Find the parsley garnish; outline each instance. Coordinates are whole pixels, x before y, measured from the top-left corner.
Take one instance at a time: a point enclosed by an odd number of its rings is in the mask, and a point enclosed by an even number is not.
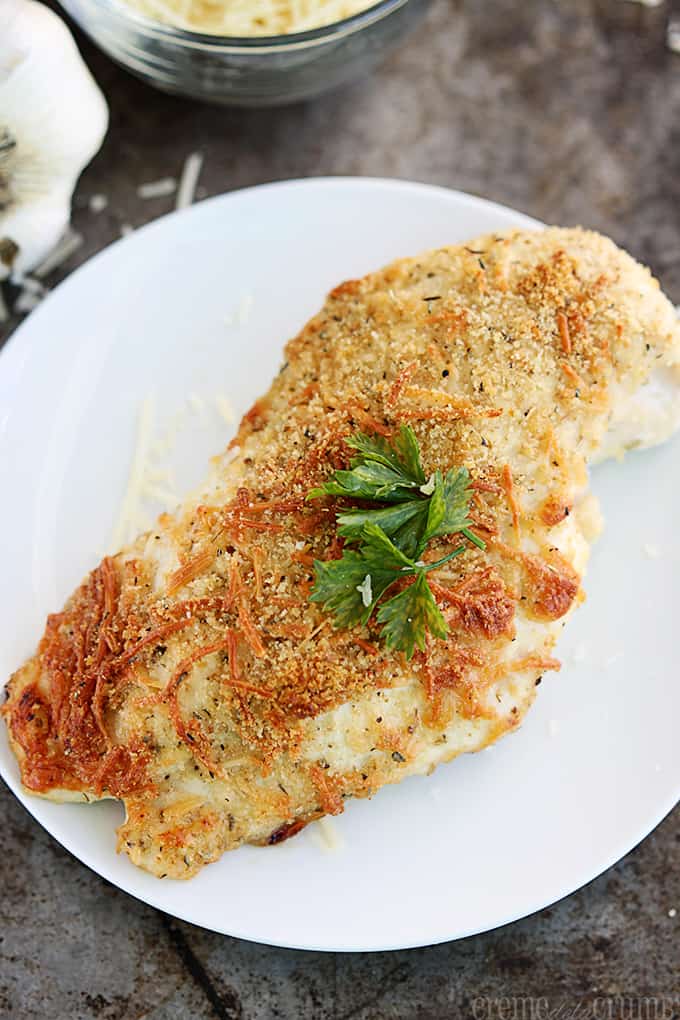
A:
[[[428,584],[425,575],[466,550],[463,543],[437,562],[425,564],[421,558],[432,538],[459,533],[481,549],[485,544],[469,530],[470,478],[466,468],[451,469],[444,475],[437,470],[427,479],[422,466],[418,442],[411,426],[405,426],[391,443],[382,437],[357,434],[346,441],[357,454],[350,460],[350,470],[336,470],[332,480],[308,493],[310,500],[327,495],[379,505],[366,507],[352,506],[337,511],[338,534],[347,540],[341,559],[315,562],[315,583],[311,599],[333,614],[336,628],[366,624],[375,612],[387,649],[403,651],[410,660],[416,648],[424,651],[427,632],[444,639],[449,631]],[[414,578],[402,591],[377,605],[390,586],[405,578]]]

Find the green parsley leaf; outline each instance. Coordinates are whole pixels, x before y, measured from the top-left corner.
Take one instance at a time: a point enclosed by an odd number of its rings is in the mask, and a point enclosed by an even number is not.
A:
[[[328,495],[375,504],[371,506],[344,506],[337,514],[338,534],[348,542],[339,560],[315,561],[315,584],[310,598],[333,614],[336,628],[367,624],[374,612],[388,649],[404,651],[409,659],[417,648],[424,650],[427,632],[444,639],[449,630],[427,583],[426,574],[466,551],[464,542],[435,562],[423,563],[421,558],[432,538],[458,533],[482,549],[485,543],[470,531],[469,509],[472,492],[466,468],[436,471],[427,479],[423,470],[417,438],[408,425],[392,440],[360,433],[345,441],[358,454],[350,459],[351,470],[335,470],[333,479],[309,493],[307,499]],[[416,578],[403,591],[381,603],[391,585],[407,576]]]
[[[410,426],[402,427],[392,445],[382,436],[373,437],[360,433],[346,440],[348,446],[359,453],[350,460],[351,470],[336,470],[332,480],[308,493],[308,499],[328,495],[385,502],[398,502],[408,498],[410,490],[417,490],[425,481],[417,440]]]
[[[378,600],[390,585],[405,573],[414,573],[416,564],[401,552],[381,529],[373,524],[368,524],[362,532],[362,544],[359,549],[345,549],[340,559],[325,561],[315,561],[315,583],[310,601],[321,602],[326,610],[334,613],[336,627],[346,627],[367,622]],[[371,601],[366,605],[365,595],[370,589]]]
[[[377,601],[399,574],[393,569],[384,569],[379,562],[368,562],[362,551],[345,549],[341,558],[328,561],[314,561],[315,583],[309,600],[323,604],[323,609],[334,614],[334,627],[347,628],[361,624],[366,624],[374,609]],[[366,576],[370,576],[371,602],[367,607],[364,603],[363,592],[367,590]]]
[[[403,553],[390,539],[381,528],[374,523],[369,523],[364,526],[361,534],[362,544],[361,551],[366,558],[378,562],[384,567],[401,573],[405,569],[413,571],[416,566],[412,559]]]
[[[338,534],[350,541],[360,540],[365,525],[372,523],[380,527],[406,555],[413,558],[418,553],[419,541],[427,520],[428,512],[428,501],[423,499],[410,500],[378,509],[367,510],[355,508],[343,511],[337,515]]]
[[[405,479],[415,485],[423,484],[426,479],[421,463],[419,446],[415,434],[410,426],[402,426],[398,434],[390,444],[384,436],[369,436],[360,432],[346,441],[348,445],[359,452],[360,456],[352,460],[352,466],[369,461],[379,463],[392,468]]]
[[[308,495],[312,498],[322,495],[343,496],[347,498],[389,502],[402,500],[408,498],[409,490],[417,488],[417,484],[404,476],[401,472],[378,462],[371,461],[358,464],[350,470],[336,470],[333,480],[314,490]]]
[[[450,469],[444,478],[438,470],[434,475],[434,489],[429,501],[429,508],[427,522],[421,540],[421,549],[424,549],[431,540],[436,537],[465,531],[473,524],[469,517],[469,507],[472,493],[469,474],[466,468]]]
[[[443,639],[448,635],[448,626],[435,601],[427,582],[425,572],[419,572],[414,582],[398,594],[382,604],[377,615],[377,622],[383,624],[382,636],[388,649],[403,651],[408,659],[412,658],[415,648],[425,651],[426,634],[428,631],[436,637]]]

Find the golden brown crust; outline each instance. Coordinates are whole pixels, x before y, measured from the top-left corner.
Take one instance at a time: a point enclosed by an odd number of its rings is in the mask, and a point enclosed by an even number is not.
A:
[[[286,361],[268,394],[254,404],[200,494],[127,550],[102,562],[48,625],[37,653],[12,679],[4,712],[27,789],[49,795],[67,791],[122,797],[128,810],[119,846],[156,874],[186,876],[239,842],[276,842],[319,814],[338,812],[346,796],[368,796],[383,784],[486,744],[521,721],[540,671],[559,666],[549,654],[562,620],[578,600],[588,544],[570,510],[585,484],[585,461],[596,451],[607,429],[615,385],[632,392],[645,380],[655,360],[678,361],[680,343],[671,310],[646,272],[602,237],[574,230],[491,237],[395,263],[382,271],[341,285],[286,349]],[[377,626],[335,632],[330,618],[309,601],[313,561],[340,555],[332,501],[306,502],[307,492],[349,461],[345,438],[358,429],[390,435],[406,420],[416,429],[426,471],[465,464],[474,478],[473,527],[488,543],[485,552],[473,548],[432,575],[432,589],[452,629],[448,641],[435,641],[411,663],[384,651]],[[454,540],[438,539],[427,555],[442,556]]]

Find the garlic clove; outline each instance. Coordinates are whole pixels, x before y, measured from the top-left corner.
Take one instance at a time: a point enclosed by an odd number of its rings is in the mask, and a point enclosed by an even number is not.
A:
[[[53,248],[69,223],[72,194],[79,175],[98,150],[108,127],[108,109],[102,94],[85,65],[67,27],[51,10],[34,0],[0,0],[0,280],[10,275],[17,281]]]

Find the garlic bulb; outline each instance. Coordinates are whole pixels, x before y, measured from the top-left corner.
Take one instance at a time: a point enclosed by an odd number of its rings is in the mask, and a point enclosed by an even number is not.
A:
[[[71,196],[80,173],[100,147],[108,124],[108,109],[103,96],[83,62],[71,34],[57,15],[35,0],[0,0],[0,278],[20,279],[53,248],[69,223]]]

